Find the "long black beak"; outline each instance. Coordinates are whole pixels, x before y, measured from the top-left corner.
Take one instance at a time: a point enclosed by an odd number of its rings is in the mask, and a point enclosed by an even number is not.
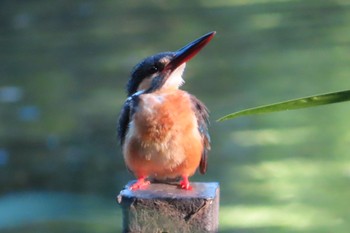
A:
[[[208,33],[197,39],[188,44],[182,48],[175,52],[175,56],[171,61],[165,68],[165,70],[169,70],[173,71],[174,70],[182,64],[188,61],[196,55],[205,45],[209,43],[216,33],[215,31]]]

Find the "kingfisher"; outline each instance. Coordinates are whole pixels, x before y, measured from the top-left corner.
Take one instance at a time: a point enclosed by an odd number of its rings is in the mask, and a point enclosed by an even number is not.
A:
[[[210,137],[208,131],[208,109],[199,99],[185,91],[179,89],[184,82],[182,77],[187,62],[197,54],[214,36],[215,31],[206,34],[174,52],[162,52],[146,58],[136,65],[131,72],[131,76],[127,84],[127,98],[120,113],[118,125],[118,136],[122,149],[125,163],[128,169],[136,176],[137,180],[129,188],[133,190],[145,188],[153,180],[161,181],[175,179],[180,180],[179,187],[186,190],[192,189],[188,178],[193,175],[198,167],[201,174],[205,173],[207,169],[207,159],[210,148]]]

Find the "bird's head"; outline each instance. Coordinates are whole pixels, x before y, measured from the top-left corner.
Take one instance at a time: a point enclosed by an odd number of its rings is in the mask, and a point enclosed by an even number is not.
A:
[[[210,32],[174,52],[164,52],[148,57],[135,66],[132,72],[131,77],[127,85],[128,97],[139,91],[146,93],[149,93],[163,88],[176,89],[183,84],[182,75],[186,65],[186,62],[196,55],[214,36],[216,32]]]

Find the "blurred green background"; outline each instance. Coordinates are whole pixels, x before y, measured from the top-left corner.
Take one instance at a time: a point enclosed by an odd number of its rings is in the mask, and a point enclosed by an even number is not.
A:
[[[22,232],[98,232],[104,233],[121,232],[121,211],[114,199],[125,183],[134,178],[125,168],[116,137],[116,121],[125,96],[124,87],[133,66],[145,57],[161,51],[175,50],[205,33],[216,29],[217,34],[211,43],[187,66],[184,89],[192,93],[205,102],[211,112],[212,150],[210,154],[208,173],[204,176],[195,175],[191,181],[219,181],[221,187],[220,232],[339,232],[348,232],[350,228],[350,159],[349,102],[310,109],[249,117],[218,123],[216,119],[228,113],[250,107],[321,93],[350,89],[350,2],[346,0],[265,0],[121,1],[100,1],[82,0],[60,1],[29,0],[25,1],[3,0],[0,4],[0,231],[9,233]]]

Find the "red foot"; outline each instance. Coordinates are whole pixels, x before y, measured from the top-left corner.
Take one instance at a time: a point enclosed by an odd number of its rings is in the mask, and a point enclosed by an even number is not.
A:
[[[183,176],[183,179],[180,183],[180,185],[181,189],[188,190],[192,190],[192,185],[191,187],[187,176]]]
[[[128,188],[131,190],[136,190],[145,188],[146,186],[150,184],[150,181],[146,181],[144,177],[140,177],[142,178],[137,179],[137,181]]]

